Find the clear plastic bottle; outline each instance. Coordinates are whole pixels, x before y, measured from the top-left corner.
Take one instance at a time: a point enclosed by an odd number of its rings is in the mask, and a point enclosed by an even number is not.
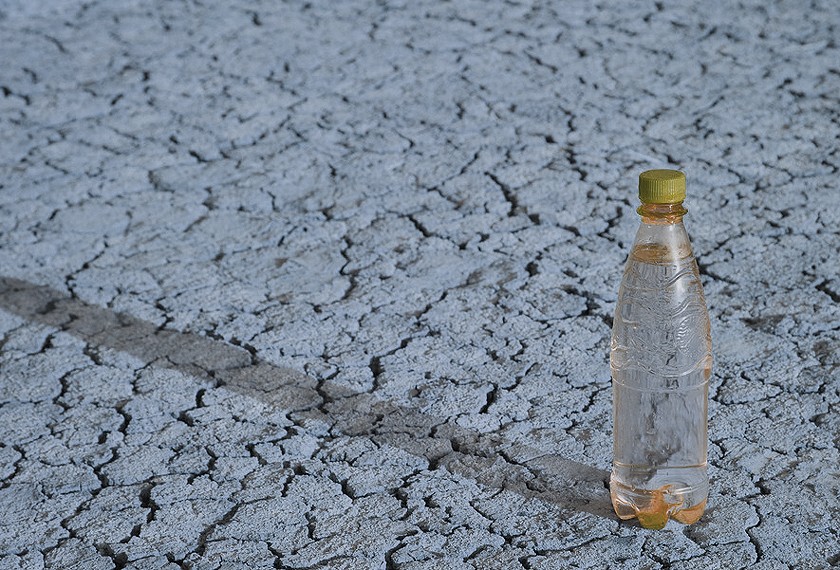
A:
[[[697,266],[682,220],[687,211],[682,204],[685,197],[685,175],[675,170],[651,170],[639,175],[639,190],[641,223],[629,256],[619,293],[613,327],[610,358],[613,389],[614,454],[610,490],[615,513],[622,519],[638,518],[644,528],[663,528],[670,517],[687,524],[695,523],[703,513],[708,495],[707,456],[707,396],[711,365],[710,322]]]

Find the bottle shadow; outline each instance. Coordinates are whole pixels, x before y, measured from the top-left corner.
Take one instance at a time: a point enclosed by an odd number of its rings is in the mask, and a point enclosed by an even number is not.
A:
[[[9,277],[0,277],[0,307],[29,321],[53,327],[72,335],[95,347],[105,347],[130,354],[148,365],[173,369],[303,417],[321,418],[333,425],[332,434],[369,437],[377,443],[397,447],[428,461],[431,469],[442,468],[490,487],[511,491],[528,498],[537,498],[563,508],[614,519],[606,485],[608,472],[556,455],[463,428],[449,421],[381,399],[370,393],[353,393],[334,381],[320,383],[314,378],[298,371],[261,361],[242,348],[201,335],[168,330],[132,316],[90,304],[52,288]]]

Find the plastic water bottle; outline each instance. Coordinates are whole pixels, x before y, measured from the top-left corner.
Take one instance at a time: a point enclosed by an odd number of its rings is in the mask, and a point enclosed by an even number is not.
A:
[[[639,190],[641,223],[631,250],[619,292],[612,334],[610,359],[613,390],[614,457],[610,485],[611,498],[616,514],[622,519],[638,518],[643,528],[663,528],[670,517],[687,524],[695,523],[703,513],[708,495],[707,456],[707,398],[711,364],[710,322],[697,266],[682,220],[687,211],[682,204],[685,197],[685,175],[675,170],[651,170],[639,176]]]

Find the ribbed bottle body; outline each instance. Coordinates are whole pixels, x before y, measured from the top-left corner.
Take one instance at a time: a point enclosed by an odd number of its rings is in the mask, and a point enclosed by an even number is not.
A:
[[[708,382],[711,372],[711,345],[709,317],[696,262],[682,221],[641,223],[627,264],[618,298],[613,328],[610,357],[613,388],[614,459],[610,486],[613,505],[620,518],[638,518],[645,528],[661,528],[671,517],[686,523],[695,522],[702,514],[708,493],[708,480],[706,468],[707,442],[707,404]]]

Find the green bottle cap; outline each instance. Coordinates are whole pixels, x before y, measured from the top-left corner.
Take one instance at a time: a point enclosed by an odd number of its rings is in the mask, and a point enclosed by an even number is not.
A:
[[[646,171],[640,174],[639,179],[639,197],[641,201],[645,203],[662,204],[675,204],[681,202],[685,199],[685,177],[684,173],[674,170],[660,169]]]

